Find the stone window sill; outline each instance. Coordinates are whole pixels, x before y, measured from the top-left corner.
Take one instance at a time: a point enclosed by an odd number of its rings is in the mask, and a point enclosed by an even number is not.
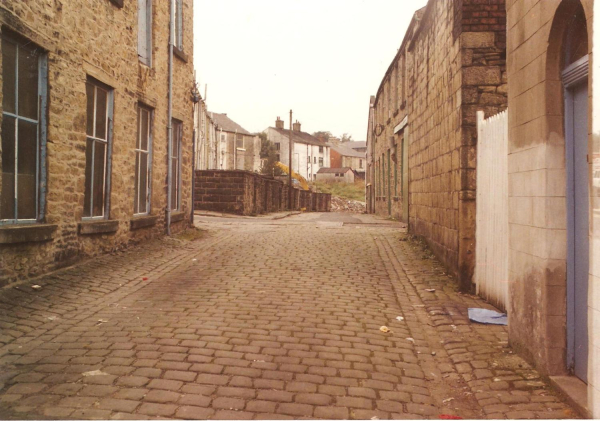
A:
[[[133,230],[149,227],[156,225],[158,220],[158,216],[154,215],[147,215],[135,217],[130,220],[130,229]]]
[[[174,56],[175,56],[181,60],[186,63],[188,62],[188,57],[182,49],[178,49],[180,48],[174,46],[173,49]]]
[[[114,233],[118,231],[119,221],[115,220],[99,220],[97,221],[87,221],[79,223],[79,231],[78,229],[80,235],[92,235],[99,234]]]
[[[53,235],[57,228],[57,225],[43,224],[29,224],[27,225],[12,225],[0,226],[0,244],[12,244],[34,242],[39,242],[50,241],[53,239]]]
[[[171,215],[171,222],[179,222],[183,220],[185,215],[185,213],[180,211],[176,212],[172,212]]]

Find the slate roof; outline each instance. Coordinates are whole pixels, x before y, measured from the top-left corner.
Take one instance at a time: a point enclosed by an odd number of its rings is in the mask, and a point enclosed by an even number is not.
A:
[[[320,168],[317,174],[332,173],[346,173],[347,171],[351,171],[353,170],[349,167],[343,167],[341,168]]]
[[[319,146],[330,146],[330,145],[305,132],[299,131],[293,131],[293,134],[292,138],[293,142]],[[289,130],[271,127],[269,128],[276,131],[283,136],[289,137]]]
[[[330,147],[341,155],[344,156],[361,158],[365,158],[366,154],[365,152],[359,152],[346,146],[346,143],[342,144],[338,144],[340,145],[333,144],[329,144]]]
[[[221,129],[224,131],[235,133],[235,132],[246,135],[251,135],[251,133],[246,130],[237,123],[232,120],[228,117],[226,113],[217,113],[209,112],[209,114],[213,119],[216,125],[218,126],[217,129]]]
[[[366,141],[351,141],[349,142],[345,142],[344,145],[352,149],[359,148],[366,148]]]

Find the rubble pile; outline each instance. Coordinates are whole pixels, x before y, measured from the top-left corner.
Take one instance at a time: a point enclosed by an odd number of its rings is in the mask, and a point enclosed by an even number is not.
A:
[[[336,196],[332,196],[331,201],[331,211],[336,212],[346,212],[361,213],[365,213],[366,209],[366,204],[367,203],[348,199]]]

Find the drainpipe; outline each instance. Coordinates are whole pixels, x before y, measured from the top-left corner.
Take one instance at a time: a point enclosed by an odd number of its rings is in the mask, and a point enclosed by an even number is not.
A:
[[[191,197],[191,204],[190,221],[193,227],[194,222],[195,200],[195,174],[197,163],[195,159],[193,161],[192,177],[191,184],[192,188]],[[199,122],[201,115],[199,111],[201,109],[201,105],[196,102],[194,102],[193,106],[194,110],[194,114],[197,115],[197,121]],[[197,128],[195,124],[193,132],[193,153],[195,157],[196,152]]]
[[[172,162],[171,158],[172,154],[172,96],[173,74],[173,58],[174,36],[175,0],[170,0],[169,3],[170,7],[169,38],[168,89],[168,118],[167,122],[168,138],[168,154],[167,195],[167,235],[171,236],[171,208],[172,190],[171,186],[172,170]]]

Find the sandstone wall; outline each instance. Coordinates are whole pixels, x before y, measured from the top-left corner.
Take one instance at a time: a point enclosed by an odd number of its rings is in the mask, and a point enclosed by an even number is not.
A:
[[[195,209],[245,215],[256,215],[278,211],[289,210],[288,201],[288,186],[282,182],[253,172],[238,170],[227,171],[217,170],[196,171],[195,186]],[[326,212],[330,211],[331,194],[300,190],[294,187],[292,210],[300,210]]]
[[[42,273],[73,262],[85,257],[111,251],[165,233],[166,214],[167,134],[167,87],[169,2],[154,2],[152,64],[151,69],[139,63],[137,52],[137,2],[126,1],[121,9],[109,0],[75,0],[54,2],[33,0],[1,2],[0,7],[0,24],[3,32],[13,31],[48,53],[47,173],[46,216],[40,223],[57,227],[49,241],[12,244],[0,244],[0,285],[25,277]],[[92,235],[81,235],[79,226],[83,215],[85,172],[86,126],[86,98],[85,83],[88,75],[114,88],[114,116],[110,219],[116,223],[116,231]],[[173,232],[187,227],[191,210],[192,149],[193,116],[189,92],[193,83],[192,53],[193,49],[192,0],[184,0],[184,51],[174,61],[173,117],[183,122],[181,214],[174,214]],[[142,103],[154,110],[152,127],[153,147],[151,212],[148,225],[132,230],[135,169],[135,143],[137,135],[137,103]]]
[[[509,330],[511,343],[517,347],[545,374],[558,375],[567,373],[566,360],[566,296],[567,216],[563,89],[560,75],[562,55],[563,27],[569,14],[557,8],[570,2],[557,0],[540,0],[529,2],[507,0],[508,28],[507,52],[509,107],[509,231],[510,321]],[[590,41],[592,32],[593,0],[583,0]],[[590,344],[593,339],[597,324],[590,323]],[[597,375],[589,380],[596,385],[600,382]],[[596,305],[593,298],[590,302],[590,313]],[[595,351],[590,350],[590,354],[596,355],[600,347],[596,344]],[[590,270],[594,268],[592,255]],[[588,52],[592,55],[592,42]]]
[[[399,218],[408,213],[410,232],[423,237],[452,273],[457,274],[464,289],[471,289],[475,250],[476,110],[484,110],[488,116],[506,108],[505,23],[504,0],[458,0],[450,1],[430,0],[424,10],[417,13],[419,19],[413,19],[398,53],[384,77],[375,101],[371,170],[373,181],[370,191],[375,193],[375,213]],[[402,141],[407,142],[408,160],[403,160]],[[408,212],[403,191],[408,188]]]

